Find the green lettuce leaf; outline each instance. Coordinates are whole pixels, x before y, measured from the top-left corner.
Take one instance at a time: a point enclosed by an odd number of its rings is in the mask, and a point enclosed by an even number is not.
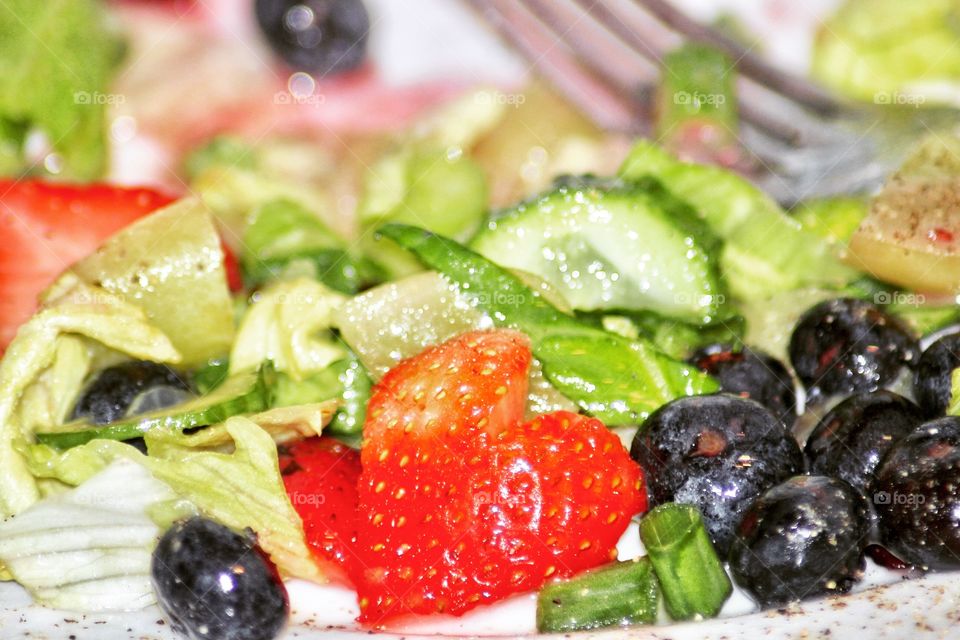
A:
[[[72,271],[85,281],[100,286],[143,308],[150,321],[167,335],[181,354],[184,365],[196,365],[226,353],[232,344],[234,332],[233,308],[223,264],[224,255],[220,239],[209,212],[196,198],[186,198],[161,209],[127,227],[107,240],[98,250],[72,267]]]
[[[81,283],[74,274],[66,273],[50,290],[46,307],[22,326],[0,362],[0,470],[0,516],[11,516],[28,507],[39,498],[37,486],[16,446],[31,436],[24,425],[33,425],[55,413],[62,412],[68,396],[73,396],[79,389],[77,373],[62,370],[75,364],[85,374],[84,363],[87,357],[77,352],[76,345],[63,345],[66,336],[81,336],[134,358],[173,363],[180,361],[180,355],[165,335],[148,321],[143,310],[106,291]],[[59,381],[69,385],[61,389],[51,390]],[[23,398],[28,401],[25,414],[21,410]],[[43,388],[31,390],[33,384],[39,384]],[[38,396],[47,395],[46,402]],[[66,360],[57,363],[58,356]]]
[[[721,270],[733,294],[740,299],[764,298],[783,290],[814,285],[841,286],[859,274],[842,262],[835,247],[804,228],[787,214],[767,195],[738,175],[717,166],[681,162],[649,141],[639,140],[620,169],[620,176],[629,179],[639,179],[648,176],[656,178],[676,195],[690,203],[714,232],[725,241],[720,258]]]
[[[321,570],[305,542],[302,522],[287,496],[280,472],[276,445],[270,434],[247,417],[233,417],[221,427],[229,439],[222,438],[218,429],[204,446],[216,442],[218,450],[190,447],[200,442],[164,442],[159,447],[156,439],[148,457],[126,443],[108,440],[95,440],[62,453],[40,444],[28,447],[26,457],[32,471],[41,477],[47,477],[71,484],[83,483],[117,459],[128,459],[148,469],[156,479],[168,485],[179,498],[193,505],[203,514],[237,531],[248,527],[257,533],[259,543],[285,576],[302,578],[318,582],[324,581]],[[311,409],[322,420],[326,419],[328,406]]]
[[[37,602],[51,607],[85,612],[102,611],[127,611],[141,609],[156,602],[150,575],[151,557],[160,529],[150,516],[151,509],[158,504],[174,500],[176,496],[167,485],[153,477],[146,469],[128,460],[118,460],[74,490],[44,500],[0,524],[0,559],[16,580],[29,591]]]
[[[815,77],[827,85],[854,97],[880,104],[911,106],[938,101],[957,103],[957,92],[960,87],[960,50],[957,46],[960,6],[953,0],[847,0],[822,26],[815,39],[811,71]]]
[[[265,361],[272,361],[276,369],[300,381],[312,374],[321,371],[348,354],[330,333],[336,309],[346,300],[342,295],[309,278],[298,278],[291,280],[279,281],[258,292],[256,300],[248,309],[242,320],[230,357],[230,372],[235,373],[256,369]]]
[[[6,143],[22,151],[23,135],[28,128],[42,131],[62,159],[61,176],[84,180],[95,179],[103,174],[107,166],[106,105],[123,98],[108,93],[108,83],[122,50],[119,42],[108,27],[101,3],[94,0],[7,0],[0,5],[0,119]],[[20,162],[5,162],[5,172],[11,174],[27,167],[21,155]]]

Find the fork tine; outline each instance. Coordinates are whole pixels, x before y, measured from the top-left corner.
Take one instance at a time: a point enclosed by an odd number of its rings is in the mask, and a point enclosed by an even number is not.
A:
[[[633,134],[640,133],[645,119],[641,117],[635,96],[628,96],[620,89],[599,78],[575,59],[568,45],[551,29],[522,3],[514,0],[470,0],[476,9],[559,91],[600,127]]]
[[[692,40],[707,43],[723,51],[734,60],[739,71],[762,86],[767,87],[793,101],[803,105],[821,115],[834,115],[841,111],[844,106],[835,97],[821,87],[801,77],[783,71],[772,66],[733,39],[708,26],[693,19],[666,0],[633,0],[670,28]]]
[[[595,0],[574,0],[599,23],[638,55],[661,64],[664,55],[682,40],[666,28],[657,17],[645,11],[637,4],[647,0],[621,0],[617,2],[599,2]],[[739,78],[738,89],[744,99],[740,101],[739,108],[741,118],[772,136],[792,145],[796,145],[809,133],[810,127],[799,126],[804,122],[795,112],[784,118],[781,105],[763,93],[771,93],[748,78]],[[787,99],[779,95],[781,104]],[[613,4],[619,5],[619,11],[613,8]],[[666,33],[673,34],[673,38],[668,37]]]

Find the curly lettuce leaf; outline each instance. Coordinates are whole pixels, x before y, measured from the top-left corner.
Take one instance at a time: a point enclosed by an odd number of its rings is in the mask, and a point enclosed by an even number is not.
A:
[[[346,357],[347,353],[329,331],[333,323],[334,313],[345,300],[344,296],[309,278],[298,278],[292,280],[278,281],[259,292],[255,302],[248,308],[242,320],[230,357],[230,372],[235,373],[256,369],[265,361],[272,361],[276,369],[300,381],[312,374],[323,370],[336,361]]]
[[[836,248],[802,226],[783,211],[775,201],[743,178],[721,167],[682,162],[649,141],[639,140],[620,169],[620,176],[629,179],[639,179],[648,176],[656,178],[677,196],[689,202],[724,243],[720,258],[721,270],[733,294],[740,299],[764,298],[783,290],[815,285],[840,286],[857,277],[858,273],[842,262]]]
[[[61,370],[72,365],[82,365],[84,356],[76,353],[75,346],[63,345],[67,336],[80,336],[86,339],[135,358],[170,363],[180,362],[180,355],[168,338],[148,321],[142,309],[102,290],[82,283],[72,274],[68,273],[52,286],[47,306],[22,326],[0,362],[0,470],[0,515],[5,517],[18,513],[40,499],[37,485],[16,446],[31,438],[26,426],[62,410],[66,398],[79,389],[75,375]],[[49,385],[69,381],[72,386],[52,391],[52,404],[39,400],[38,395],[51,393]],[[74,354],[66,364],[57,362],[58,355],[66,358],[70,353]],[[43,388],[30,390],[35,383]]]
[[[97,178],[104,173],[107,165],[106,114],[107,104],[123,98],[108,93],[108,83],[122,51],[121,44],[109,29],[101,3],[94,0],[5,0],[0,6],[0,119],[4,133],[15,132],[15,137],[4,136],[8,144],[18,149],[19,162],[5,162],[5,173],[14,174],[28,167],[22,153],[25,130],[33,128],[42,132],[62,158],[61,176],[84,180]]]
[[[109,239],[94,253],[72,267],[72,271],[85,281],[99,286],[143,308],[151,322],[169,336],[186,365],[202,364],[229,351],[234,334],[233,304],[228,290],[221,241],[209,212],[198,199],[186,198],[161,209],[127,227]]]
[[[0,524],[0,559],[16,580],[28,590],[39,603],[56,608],[81,611],[127,611],[141,609],[155,602],[150,575],[151,555],[160,531],[150,514],[155,505],[174,500],[176,496],[167,485],[153,477],[146,469],[128,460],[118,460],[75,489],[44,500]]]
[[[40,477],[52,478],[71,484],[83,483],[117,459],[128,459],[148,469],[156,479],[168,485],[179,498],[196,507],[199,512],[235,530],[250,528],[257,533],[259,543],[285,576],[302,578],[318,582],[325,581],[320,567],[305,542],[302,522],[287,496],[280,473],[276,444],[267,430],[246,417],[234,417],[226,421],[222,428],[229,440],[224,439],[217,450],[185,447],[183,442],[152,447],[149,457],[126,443],[108,440],[95,440],[61,453],[44,445],[30,445],[25,454],[31,470]],[[326,419],[327,407],[318,407],[319,421]]]

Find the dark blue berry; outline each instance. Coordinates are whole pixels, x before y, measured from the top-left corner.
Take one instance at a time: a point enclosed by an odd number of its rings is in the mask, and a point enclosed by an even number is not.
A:
[[[820,476],[796,476],[764,492],[745,513],[732,543],[729,561],[730,571],[736,583],[747,591],[764,607],[784,605],[789,602],[832,593],[846,592],[861,575],[863,564],[862,557],[869,531],[868,504],[864,496],[842,480]]]
[[[914,394],[926,418],[934,418],[944,415],[951,397],[951,378],[953,370],[960,367],[960,332],[946,335],[929,346],[921,356],[914,377]]]
[[[796,420],[796,401],[793,381],[786,367],[776,359],[762,352],[746,348],[736,350],[729,344],[713,344],[700,349],[690,358],[690,362],[699,369],[717,378],[720,384],[721,391],[754,400],[767,407],[790,428]]]
[[[253,535],[240,535],[218,523],[202,517],[194,517],[174,524],[164,535],[153,553],[151,570],[153,583],[159,604],[175,630],[193,640],[271,640],[279,634],[286,622],[289,610],[287,593],[274,565],[256,544]]]
[[[322,76],[335,74],[358,66],[364,59],[370,26],[369,16],[361,0],[256,0],[255,6],[256,16],[261,29],[272,48],[290,67]]]
[[[884,312],[871,303],[857,299],[843,298],[820,303],[806,312],[795,327],[789,346],[789,355],[796,374],[806,389],[810,400],[815,401],[832,395],[875,390],[894,382],[904,367],[915,368],[920,354],[917,342],[909,328],[898,319]]]
[[[780,420],[758,402],[724,394],[684,397],[666,404],[652,414],[641,426],[632,443],[631,455],[644,469],[651,507],[667,502],[693,504],[699,508],[708,532],[721,555],[725,555],[737,525],[747,507],[764,490],[801,471],[805,460],[799,446]]]
[[[882,543],[899,557],[917,566],[938,569],[960,569],[960,417],[945,417],[925,423],[912,433],[901,439],[890,448],[877,470],[872,497],[879,523]]]
[[[85,418],[96,424],[108,424],[132,414],[155,410],[178,404],[188,397],[189,385],[183,375],[165,365],[147,361],[131,361],[104,369],[87,385],[73,409],[70,419]],[[161,405],[158,400],[164,400],[170,404]]]
[[[811,473],[840,478],[866,494],[870,493],[876,469],[887,450],[897,441],[915,430],[922,422],[920,410],[914,403],[899,395],[885,390],[854,395],[838,404],[823,417],[807,440],[805,450],[809,460]]]

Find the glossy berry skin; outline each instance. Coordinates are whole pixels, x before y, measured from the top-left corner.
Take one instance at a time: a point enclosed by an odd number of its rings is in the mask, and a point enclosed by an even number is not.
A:
[[[142,394],[150,393],[153,398],[166,397],[172,400],[183,401],[183,395],[175,391],[189,391],[189,385],[186,381],[186,377],[165,365],[147,361],[132,361],[110,367],[100,372],[93,381],[88,384],[73,409],[71,419],[85,417],[96,424],[107,424],[125,417],[133,404]],[[160,387],[169,387],[171,392],[159,391]],[[152,410],[162,408],[153,403]]]
[[[270,640],[276,637],[285,625],[289,610],[287,593],[274,565],[256,544],[253,535],[240,535],[218,523],[203,517],[193,517],[174,524],[161,538],[153,554],[151,569],[153,583],[159,604],[174,630],[192,640]]]
[[[796,419],[796,401],[793,381],[787,369],[780,361],[762,352],[749,349],[734,350],[731,344],[713,344],[699,349],[689,360],[694,366],[718,379],[721,391],[759,402],[781,419],[787,427],[791,427]]]
[[[841,298],[820,303],[806,312],[795,327],[789,346],[789,355],[796,374],[807,390],[809,401],[816,401],[832,395],[875,390],[893,382],[904,367],[914,368],[920,356],[918,343],[909,328],[896,318],[887,314],[871,303],[857,299]]]
[[[951,376],[954,369],[960,366],[960,332],[946,335],[929,346],[921,356],[914,377],[913,388],[915,397],[926,418],[930,419],[944,415],[951,397]]]
[[[280,451],[280,466],[286,491],[291,503],[303,521],[305,538],[315,553],[328,563],[325,573],[330,578],[349,583],[349,577],[362,570],[362,563],[356,552],[358,518],[357,513],[358,505],[357,484],[361,471],[359,452],[332,438],[316,437],[299,441]]]
[[[745,513],[732,544],[729,559],[730,571],[736,583],[750,593],[762,607],[780,606],[790,602],[828,594],[846,592],[859,577],[863,567],[862,554],[867,543],[869,506],[863,495],[843,481],[823,476],[796,476],[764,492]]]
[[[609,562],[632,516],[646,509],[641,469],[633,462],[617,436],[596,419],[560,411],[522,423],[532,356],[527,337],[513,330],[467,332],[399,363],[380,380],[369,401],[361,453],[362,471],[358,485],[359,505],[358,553],[363,559],[363,570],[356,578],[361,622],[375,627],[401,615],[446,613],[457,616],[477,606],[538,589],[546,582]]]
[[[874,491],[872,497],[879,521],[882,542],[897,556],[917,566],[938,569],[955,569],[960,567],[960,436],[960,417],[945,417],[925,423],[891,447],[877,471]]]
[[[651,507],[667,502],[694,504],[699,508],[706,527],[720,555],[725,555],[737,525],[748,506],[764,490],[803,470],[804,460],[800,447],[782,423],[767,409],[755,401],[724,394],[684,397],[666,404],[652,414],[639,429],[632,443],[631,456],[644,469]]]
[[[336,74],[356,67],[363,61],[370,27],[369,16],[361,0],[256,0],[255,9],[257,20],[262,32],[274,51],[292,68],[322,76]]]
[[[916,429],[922,421],[919,407],[906,398],[887,390],[855,394],[839,403],[822,418],[807,440],[805,450],[809,463],[809,472],[842,479],[868,496],[871,491],[875,471],[884,455],[896,442]]]

